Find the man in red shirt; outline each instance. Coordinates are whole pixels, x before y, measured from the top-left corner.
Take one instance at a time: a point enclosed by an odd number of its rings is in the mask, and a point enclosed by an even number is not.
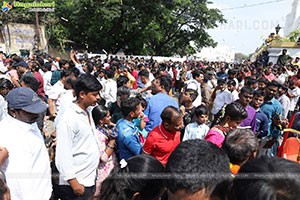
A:
[[[183,119],[180,113],[174,106],[169,106],[165,108],[161,114],[162,123],[155,128],[150,132],[148,136],[145,144],[143,148],[143,153],[151,155],[157,159],[163,164],[166,165],[167,162],[170,155],[173,151],[180,143],[180,131],[183,127]]]
[[[299,71],[298,69],[297,74],[293,75],[291,78],[292,81],[299,87],[300,87],[300,69]]]

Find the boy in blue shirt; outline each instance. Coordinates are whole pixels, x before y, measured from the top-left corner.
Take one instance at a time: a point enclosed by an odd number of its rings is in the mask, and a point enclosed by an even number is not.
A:
[[[142,110],[140,102],[141,101],[134,97],[130,98],[129,98],[122,100],[121,105],[121,110],[124,117],[117,122],[116,126],[118,130],[119,135],[118,136],[118,140],[119,156],[120,160],[124,159],[126,160],[133,156],[138,155],[141,153],[143,141],[140,139],[144,140],[141,134],[140,135],[138,129],[132,120],[138,118],[141,114]]]
[[[253,99],[251,103],[251,105],[256,111],[256,129],[257,137],[260,138],[264,137],[268,135],[268,125],[269,121],[267,115],[259,109],[264,102],[264,91],[262,90],[255,90],[254,93]]]

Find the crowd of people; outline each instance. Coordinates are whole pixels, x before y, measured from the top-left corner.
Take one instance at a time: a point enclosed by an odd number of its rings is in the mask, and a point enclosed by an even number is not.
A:
[[[300,92],[300,65],[299,58],[293,60],[284,49],[276,64],[269,62],[265,56],[254,62],[246,60],[241,63],[209,62],[190,60],[179,62],[168,61],[158,62],[152,59],[107,56],[103,61],[99,55],[91,58],[77,56],[75,51],[71,51],[68,59],[55,58],[46,54],[36,54],[22,58],[15,54],[7,56],[0,51],[0,163],[2,175],[0,182],[0,199],[46,200],[50,199],[73,200],[89,199],[118,200],[132,199],[137,200],[160,199],[164,200],[253,199],[269,200],[274,199],[300,199],[300,180],[298,176],[300,172],[300,124],[298,112]]]

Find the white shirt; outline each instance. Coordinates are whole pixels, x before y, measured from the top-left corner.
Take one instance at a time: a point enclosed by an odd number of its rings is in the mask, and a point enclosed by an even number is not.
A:
[[[149,75],[149,79],[151,83],[155,78],[154,75],[150,72]]]
[[[185,129],[184,138],[183,136],[183,141],[187,140],[196,139],[202,139],[202,141],[210,129],[207,125],[204,124],[198,125],[197,122],[193,122],[193,123],[188,124]]]
[[[102,78],[99,77],[97,78],[100,83],[104,92],[105,89],[105,86],[106,80],[103,76]]]
[[[283,72],[279,77],[274,80],[281,84],[284,84],[286,79],[286,76]]]
[[[214,106],[213,104],[212,112],[213,114],[217,114],[222,107],[226,104],[227,104],[231,103],[232,99],[232,96],[230,92],[226,89],[223,91],[219,91],[216,93],[216,97],[214,101]]]
[[[290,98],[289,98],[284,94],[278,98],[278,100],[281,104],[282,108],[282,116],[285,118],[287,118],[288,113],[290,105]]]
[[[232,102],[237,101],[235,100],[239,99],[239,94],[235,89],[232,93],[231,91],[232,98]]]
[[[215,86],[217,85],[217,81],[214,79],[208,81],[208,85],[210,86],[211,90],[215,88],[214,87],[212,83],[213,82]]]
[[[7,114],[7,101],[2,97],[4,96],[0,95],[0,122]]]
[[[139,89],[131,90],[130,91],[130,97],[134,97],[138,94],[141,94],[144,99],[150,98],[152,96],[151,91],[152,90],[147,90],[141,93],[141,88],[137,88]],[[145,84],[144,85],[145,88],[149,87],[152,83],[149,81]]]
[[[2,166],[2,170],[5,175],[7,184],[10,190],[11,198],[12,200],[16,199],[29,200],[49,200],[52,191],[51,176],[51,172],[49,158],[47,150],[44,144],[44,141],[36,123],[30,124],[20,121],[8,115],[0,123],[0,146],[6,147],[9,153],[9,156]]]
[[[50,82],[51,82],[52,73],[51,71],[47,71],[47,72],[43,74],[44,86],[44,90],[46,95],[48,96],[48,95],[50,91],[52,86]]]
[[[174,76],[172,68],[168,71],[168,73],[171,77],[173,80]]]
[[[292,89],[289,89],[291,93],[292,94],[296,96],[292,98],[290,98],[290,104],[289,111],[294,111],[300,95],[300,89],[297,87],[295,87],[295,88],[291,90]]]
[[[178,72],[177,73],[176,80],[180,80],[180,73],[182,70],[181,69],[177,69]]]
[[[200,105],[201,105],[202,100],[201,91],[201,86],[199,82],[193,79],[194,80],[191,80],[187,81],[187,89],[192,89],[197,91],[198,93],[198,95],[196,99],[194,100],[193,105],[196,107]]]
[[[287,75],[289,76],[293,76],[294,74],[294,72],[287,70],[286,71]]]
[[[48,94],[48,98],[54,100],[55,111],[57,112],[59,111],[59,107],[62,103],[61,102],[61,98],[67,91],[64,87],[63,83],[60,80],[52,86]]]
[[[100,92],[101,97],[105,99],[106,101],[106,105],[108,105],[110,103],[114,103],[116,101],[117,97],[117,85],[116,81],[115,81],[112,79],[108,79],[105,83],[105,88],[104,92]]]
[[[75,178],[79,181],[78,182],[86,187],[90,187],[95,185],[97,174],[97,169],[99,162],[100,154],[95,127],[93,120],[90,114],[90,122],[89,124],[88,114],[77,105],[73,103],[64,113],[57,125],[56,132],[57,139],[56,154],[55,160],[56,162],[56,166],[59,172],[59,185],[69,185],[68,180]]]
[[[59,110],[56,117],[54,121],[55,125],[55,128],[57,124],[63,114],[67,108],[71,106],[72,104],[76,99],[73,94],[73,90],[71,89],[72,90],[68,90],[61,96],[60,101],[60,103]]]
[[[192,80],[193,79],[192,74],[192,70],[188,70],[190,71],[187,71],[186,76],[187,81],[188,80]]]
[[[82,64],[80,64],[76,63],[75,66],[80,72],[80,74],[85,74],[85,71],[84,73]]]

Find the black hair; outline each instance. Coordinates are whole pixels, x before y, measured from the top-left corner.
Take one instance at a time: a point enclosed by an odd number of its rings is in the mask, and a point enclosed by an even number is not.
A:
[[[288,87],[284,84],[285,85],[281,85],[281,89],[285,91],[286,93],[288,91]]]
[[[195,79],[201,75],[203,73],[199,70],[195,70],[192,72],[192,76],[194,80]]]
[[[160,80],[160,85],[163,86],[166,92],[169,92],[172,86],[172,80],[170,76],[163,75],[163,76],[158,77],[159,82]]]
[[[98,70],[99,74],[102,73],[106,74],[105,73],[105,69],[101,68]]]
[[[67,77],[73,75],[76,77],[78,77],[80,72],[79,71],[77,68],[68,68],[70,69],[66,69],[62,70],[60,75],[61,77],[61,79],[65,77]]]
[[[245,85],[250,86],[258,82],[256,79],[252,78],[250,78],[247,82],[247,84]]]
[[[246,93],[251,95],[251,93],[252,95],[254,91],[253,90],[251,87],[246,86],[242,88],[240,92],[240,94]]]
[[[163,187],[163,181],[158,178],[148,178],[152,175],[158,175],[164,171],[164,166],[155,158],[149,155],[143,155],[145,154],[132,157],[127,160],[127,166],[123,168],[116,166],[102,184],[100,196],[97,199],[117,200],[125,200],[132,199],[132,197],[136,192],[140,192],[141,199],[146,200],[150,200],[154,199],[158,197]],[[133,175],[141,175],[141,177],[135,177],[137,176],[130,177],[131,173]]]
[[[252,96],[256,96],[261,97],[261,96],[265,97],[265,91],[261,89],[257,89],[259,90],[255,90],[253,94],[255,94]]]
[[[14,86],[11,81],[5,78],[0,78],[0,89],[7,89],[11,90],[15,87]]]
[[[121,101],[121,111],[124,117],[127,117],[128,116],[130,112],[132,112],[136,111],[138,105],[140,104],[140,100],[135,97],[129,97],[131,98],[126,98]]]
[[[142,96],[141,94],[137,94],[136,97],[137,98],[139,99],[142,107],[145,108],[147,107],[148,103]]]
[[[272,86],[279,88],[282,86],[276,81],[274,80],[270,82],[268,82],[267,87]]]
[[[117,96],[120,97],[124,96],[125,95],[129,97],[130,93],[130,89],[129,88],[125,86],[122,86],[118,88],[117,91]]]
[[[68,63],[66,60],[62,59],[59,61],[59,67],[61,68],[66,64]]]
[[[110,68],[105,70],[105,75],[109,78],[113,78],[114,76],[114,70]]]
[[[44,61],[43,58],[39,57],[36,59],[36,63],[37,62],[39,66],[43,66],[44,65]]]
[[[195,111],[195,115],[198,117],[200,117],[202,115],[208,115],[208,108],[205,106],[201,105],[197,107],[196,107]]]
[[[80,73],[79,69],[75,68],[77,67],[71,67],[73,68],[69,68],[69,69],[73,75],[77,78],[79,77]]]
[[[163,122],[168,122],[166,123],[171,124],[172,122],[172,120],[175,116],[176,120],[178,117],[181,117],[181,115],[179,111],[173,106],[169,106],[165,108],[162,112],[160,116]]]
[[[224,79],[226,78],[222,79],[221,78],[217,80],[217,85],[224,84],[226,84],[226,79]]]
[[[231,85],[235,87],[236,87],[236,82],[233,80],[228,80],[227,85]]]
[[[125,84],[129,82],[129,78],[125,76],[119,76],[117,80],[117,86],[118,88],[125,85]]]
[[[137,66],[138,70],[140,70],[144,65],[145,64],[140,64]],[[135,65],[134,66],[135,68]]]
[[[138,76],[143,76],[149,78],[149,71],[145,69],[141,70],[138,74]]]
[[[226,105],[216,114],[214,120],[211,125],[211,127],[212,127],[219,124],[220,123],[224,120],[226,116],[228,116],[232,119],[230,120],[241,120],[247,118],[248,115],[246,110],[245,109],[240,103],[234,102],[233,103]],[[225,108],[225,112],[224,110]]]
[[[38,80],[34,77],[30,76],[23,76],[22,79],[22,83],[23,81],[25,85],[30,88],[35,92],[37,92],[38,88],[39,88],[39,84]]]
[[[289,86],[294,86],[295,85],[294,81],[293,81],[290,79],[288,79],[288,82]]]
[[[228,76],[230,74],[231,75],[235,75],[236,73],[237,72],[233,69],[229,69],[228,72]]]
[[[77,98],[79,97],[79,93],[82,91],[87,94],[87,93],[92,92],[98,91],[102,89],[102,87],[98,80],[92,75],[88,74],[81,74],[76,81],[74,88]]]
[[[194,102],[198,96],[198,92],[196,90],[192,89],[186,89],[185,92],[189,94],[192,100],[192,102]]]
[[[120,62],[115,61],[113,62],[112,62],[110,66],[114,68],[112,69],[118,69],[122,68],[122,66]]]
[[[196,140],[189,140],[181,142],[171,154],[166,165],[166,172],[171,174],[171,178],[165,179],[165,185],[172,193],[176,193],[176,191],[183,190],[187,193],[192,194],[204,189],[205,190],[205,194],[208,198],[214,193],[217,186],[219,184],[226,180],[231,179],[230,176],[229,159],[223,150],[215,145],[205,140],[194,139]],[[186,175],[192,175],[189,179]]]
[[[222,145],[222,149],[226,152],[229,158],[231,163],[234,164],[240,165],[244,162],[248,160],[258,148],[258,142],[257,138],[253,132],[249,129],[237,129],[230,131],[226,137],[225,140]]]
[[[74,89],[75,87],[76,80],[71,78],[69,78],[65,80],[65,84],[69,85],[70,87],[70,88]]]
[[[204,74],[204,78],[203,81],[204,83],[208,83],[208,82],[210,79],[210,77],[206,74]]]
[[[32,64],[31,68],[35,70],[33,71],[38,71],[38,70],[40,67],[39,63],[35,61],[34,61],[30,63],[32,63]]]
[[[262,77],[258,79],[258,82],[261,82],[267,85],[269,83],[268,79],[267,79],[263,77]]]
[[[261,157],[251,160],[244,164],[239,171],[241,177],[240,179],[238,175],[235,179],[229,196],[229,200],[275,200],[273,199],[282,200],[292,200],[299,199],[300,189],[300,180],[298,176],[300,173],[300,166],[298,163],[287,160],[282,158],[274,157],[261,156]],[[244,178],[241,176],[245,175],[250,178]]]
[[[86,66],[88,72],[86,73],[92,73],[94,69],[94,66],[92,62],[88,62],[87,61]]]
[[[51,70],[52,67],[50,62],[46,62],[43,66],[44,69],[45,67],[48,71],[52,71]]]
[[[92,111],[92,115],[95,125],[98,125],[99,120],[100,120],[104,119],[107,115],[109,110],[108,109],[108,108],[102,105],[97,105],[99,106],[94,107]]]

